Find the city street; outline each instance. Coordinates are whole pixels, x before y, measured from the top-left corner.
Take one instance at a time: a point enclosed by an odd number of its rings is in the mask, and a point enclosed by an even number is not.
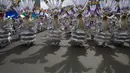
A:
[[[0,73],[130,73],[130,49],[129,47],[125,47],[119,46],[113,49],[109,48],[105,48],[96,46],[94,42],[90,40],[88,43],[89,46],[85,47],[72,47],[69,43],[68,44],[69,40],[61,40],[60,45],[61,46],[51,46],[45,43],[46,36],[46,32],[42,32],[38,34],[36,38],[37,40],[34,45],[28,46],[28,47],[24,45],[19,41],[13,42],[9,45],[6,47],[2,49],[0,49]]]

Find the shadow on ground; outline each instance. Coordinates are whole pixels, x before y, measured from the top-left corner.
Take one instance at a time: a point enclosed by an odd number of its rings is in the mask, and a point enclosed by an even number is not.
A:
[[[130,73],[130,62],[129,63],[129,65],[125,65],[121,63],[117,60],[114,60],[116,59],[112,56],[119,57],[119,56],[115,54],[117,53],[121,53],[127,55],[129,57],[129,61],[130,61],[130,49],[129,47],[120,46],[116,46],[116,48],[114,49],[107,47],[96,46],[96,43],[93,41],[88,41],[89,43],[89,45],[94,46],[95,46],[94,52],[95,51],[96,52],[95,56],[97,56],[101,55],[103,58],[102,62],[101,62],[96,70],[96,73],[105,73],[103,72],[108,73]]]
[[[27,46],[26,46],[22,44],[23,45],[19,45],[9,50],[2,52],[0,52],[1,53],[2,53],[0,56],[0,65],[3,65],[2,61],[8,56],[12,55],[10,54],[15,54],[19,55],[23,52],[25,51],[33,45]]]
[[[48,61],[44,58],[49,54],[54,54],[54,52],[59,50],[60,48],[60,46],[55,46],[47,45],[41,49],[37,52],[28,56],[29,57],[17,59],[11,60],[12,64],[13,63],[25,64],[23,63],[35,64],[39,61],[41,62],[39,63],[44,63]]]
[[[80,62],[78,57],[81,56],[87,56],[87,52],[85,47],[80,48],[82,47],[69,47],[67,53],[66,51],[66,55],[65,53],[62,57],[66,57],[66,60],[61,61],[63,62],[58,63],[51,67],[45,67],[45,71],[47,72],[54,73],[58,73],[56,72],[61,73],[70,73],[68,72],[74,73],[78,73],[87,72],[93,68],[87,68]]]

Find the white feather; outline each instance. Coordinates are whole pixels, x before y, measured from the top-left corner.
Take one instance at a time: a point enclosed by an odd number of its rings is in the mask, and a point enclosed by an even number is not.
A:
[[[12,1],[10,1],[9,3],[8,1],[7,8],[8,9],[11,7],[12,3]]]
[[[125,8],[129,7],[130,0],[120,0],[119,5],[120,3],[120,8],[123,9],[121,8]]]
[[[100,1],[99,3],[101,8],[102,10],[104,6],[104,1]]]
[[[51,8],[54,8],[52,1],[53,0],[48,0],[49,4],[50,4]]]
[[[59,7],[60,0],[58,1],[56,1],[56,7]]]
[[[25,1],[21,1],[19,5],[20,5],[19,8],[23,10],[27,8],[29,8],[30,11],[32,11],[34,7],[35,1],[31,0],[23,0]]]
[[[0,0],[0,5],[2,5],[6,7],[6,9],[5,10],[9,9],[11,7],[12,3],[12,1],[10,0]]]
[[[118,3],[114,0],[105,0],[100,2],[99,2],[102,10],[108,8],[110,9],[110,12],[114,10],[115,11],[117,4]]]
[[[83,9],[84,10],[88,4],[89,0],[85,0],[85,3]]]
[[[61,0],[48,0],[48,3],[46,3],[49,8],[52,9],[57,8],[61,8],[63,3]]]
[[[116,10],[117,2],[113,2],[111,7],[112,11],[114,10],[115,11]]]
[[[58,2],[54,0],[50,0],[52,1],[52,5],[55,7],[56,6],[55,2]]]
[[[81,5],[85,5],[86,1],[89,1],[87,0],[73,0],[73,2],[76,6]]]
[[[48,3],[45,4],[50,8],[52,8],[50,4]]]
[[[73,0],[74,5],[76,5],[76,0]]]
[[[18,7],[13,7],[14,10],[18,13],[22,10],[17,6]]]

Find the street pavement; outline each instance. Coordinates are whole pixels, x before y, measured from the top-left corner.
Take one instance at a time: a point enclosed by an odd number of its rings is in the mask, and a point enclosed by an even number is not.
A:
[[[96,46],[94,41],[91,40],[86,42],[90,46],[82,47],[76,47],[72,46],[68,43],[69,41],[69,39],[65,40],[66,39],[62,39],[59,46],[52,46],[45,43],[47,38],[46,36],[46,32],[42,32],[38,34],[37,33],[36,41],[34,45],[27,46],[23,45],[20,41],[13,42],[9,45],[2,49],[0,49],[0,73],[130,73],[130,48],[128,47],[117,46],[117,47],[113,49],[106,47],[107,48]]]

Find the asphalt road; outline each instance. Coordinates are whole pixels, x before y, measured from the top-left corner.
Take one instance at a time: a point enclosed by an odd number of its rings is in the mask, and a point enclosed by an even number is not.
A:
[[[88,41],[89,46],[85,47],[74,47],[70,46],[69,41],[70,40],[61,40],[60,45],[61,46],[51,46],[46,44],[45,41],[46,37],[46,32],[41,32],[43,33],[39,33],[36,38],[37,40],[34,45],[28,46],[28,47],[24,45],[19,41],[11,43],[11,44],[4,48],[0,50],[0,73],[130,73],[130,49],[129,47],[125,47],[119,46],[113,49],[109,48],[106,48],[95,46],[95,43],[92,41]]]

